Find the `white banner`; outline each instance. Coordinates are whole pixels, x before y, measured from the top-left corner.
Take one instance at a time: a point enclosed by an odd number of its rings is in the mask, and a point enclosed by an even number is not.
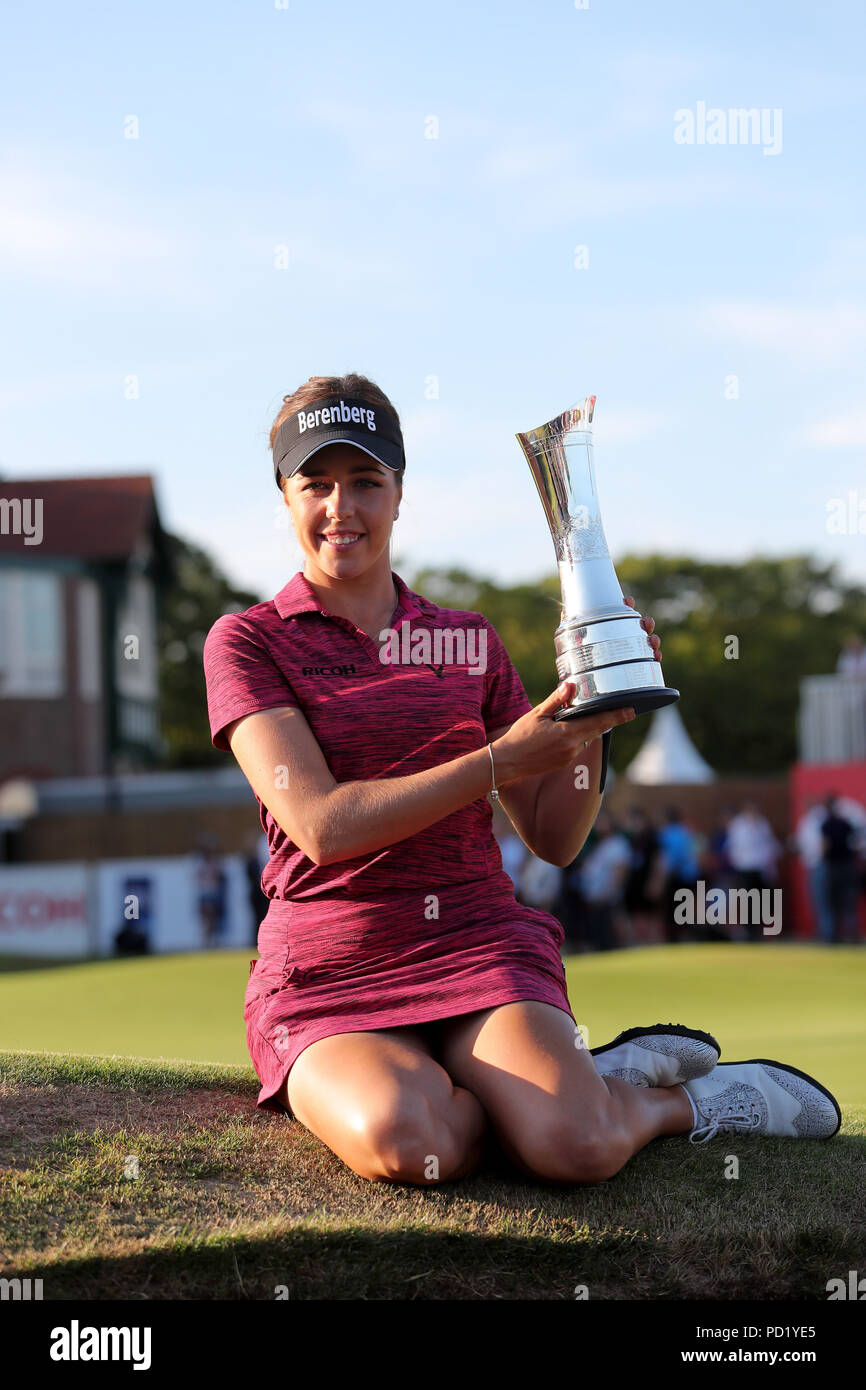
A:
[[[79,958],[115,955],[117,933],[127,927],[143,932],[153,953],[194,951],[206,947],[249,947],[253,956],[257,922],[254,918],[245,863],[240,855],[219,856],[216,886],[199,878],[200,859],[196,855],[109,860],[88,864],[79,862],[0,866],[0,955]],[[200,899],[209,886],[213,887],[215,929],[206,942],[204,907]]]
[[[84,864],[71,862],[59,864],[13,865],[0,867],[0,954],[77,958],[91,954],[91,942],[95,953],[95,918],[93,900],[93,878]]]

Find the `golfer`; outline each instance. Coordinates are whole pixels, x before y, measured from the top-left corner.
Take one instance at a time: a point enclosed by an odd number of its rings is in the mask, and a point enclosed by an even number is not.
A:
[[[212,742],[235,756],[255,794],[271,852],[261,883],[269,901],[244,999],[248,1044],[261,1085],[257,1103],[298,1119],[356,1172],[369,1179],[419,1184],[458,1178],[477,1167],[492,1139],[521,1171],[556,1182],[594,1183],[614,1175],[636,1151],[657,1136],[689,1133],[695,1142],[725,1133],[828,1137],[840,1127],[837,1103],[819,1082],[777,1062],[722,1063],[712,1035],[675,1024],[631,1028],[603,1047],[586,1050],[569,1003],[561,953],[564,929],[551,914],[518,903],[492,833],[489,794],[498,797],[525,844],[540,858],[563,867],[577,856],[599,811],[611,730],[632,716],[628,708],[557,722],[552,717],[575,693],[568,682],[534,708],[494,627],[481,613],[447,608],[411,590],[390,567],[390,539],[401,501],[405,460],[399,415],[385,394],[368,377],[311,377],[283,402],[270,434],[274,474],[304,554],[304,565],[271,600],[219,618],[207,634],[204,661]],[[661,645],[646,617],[647,642],[658,658]]]

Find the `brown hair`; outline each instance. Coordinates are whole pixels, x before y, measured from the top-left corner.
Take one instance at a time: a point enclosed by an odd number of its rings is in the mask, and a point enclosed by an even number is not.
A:
[[[376,383],[362,375],[350,373],[343,376],[313,376],[293,392],[283,397],[283,404],[272,425],[269,437],[269,446],[272,451],[279,428],[285,419],[294,412],[318,401],[337,395],[348,395],[384,409],[391,415],[399,428],[401,428],[398,412],[390,400]],[[401,487],[406,466],[393,470],[396,484]],[[282,490],[285,480],[281,474],[278,484]]]

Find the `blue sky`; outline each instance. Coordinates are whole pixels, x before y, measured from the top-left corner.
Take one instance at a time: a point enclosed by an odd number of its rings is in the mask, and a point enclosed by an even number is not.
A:
[[[807,550],[866,580],[866,532],[828,533],[828,507],[836,497],[866,510],[866,224],[863,176],[865,7],[858,3],[611,3],[366,4],[263,3],[7,4],[0,106],[0,272],[3,302],[0,473],[8,477],[152,472],[165,525],[211,550],[233,579],[268,597],[303,563],[273,485],[266,435],[283,396],[311,375],[360,370],[380,383],[402,414],[408,461],[401,514],[394,531],[395,567],[461,564],[509,583],[555,573],[554,549],[515,431],[536,427],[588,393],[596,393],[596,467],[610,551],[680,550],[723,559]],[[705,108],[781,110],[781,145],[676,143],[675,112]],[[575,247],[588,247],[588,267],[575,268]],[[277,247],[288,247],[288,268],[277,268]],[[125,398],[127,378],[137,378],[138,398]]]

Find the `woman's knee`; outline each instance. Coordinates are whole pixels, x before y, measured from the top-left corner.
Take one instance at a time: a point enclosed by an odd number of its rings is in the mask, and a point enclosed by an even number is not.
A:
[[[467,1126],[453,1104],[441,1108],[422,1092],[402,1097],[398,1108],[365,1114],[357,1129],[367,1156],[367,1175],[371,1179],[425,1185],[461,1176],[474,1166],[480,1156],[481,1140],[478,1125]]]
[[[546,1180],[587,1184],[602,1182],[616,1174],[632,1154],[628,1139],[614,1118],[602,1113],[590,1119],[553,1110],[546,1115],[533,1120],[523,1135],[510,1137],[510,1149],[518,1164],[531,1174]]]

